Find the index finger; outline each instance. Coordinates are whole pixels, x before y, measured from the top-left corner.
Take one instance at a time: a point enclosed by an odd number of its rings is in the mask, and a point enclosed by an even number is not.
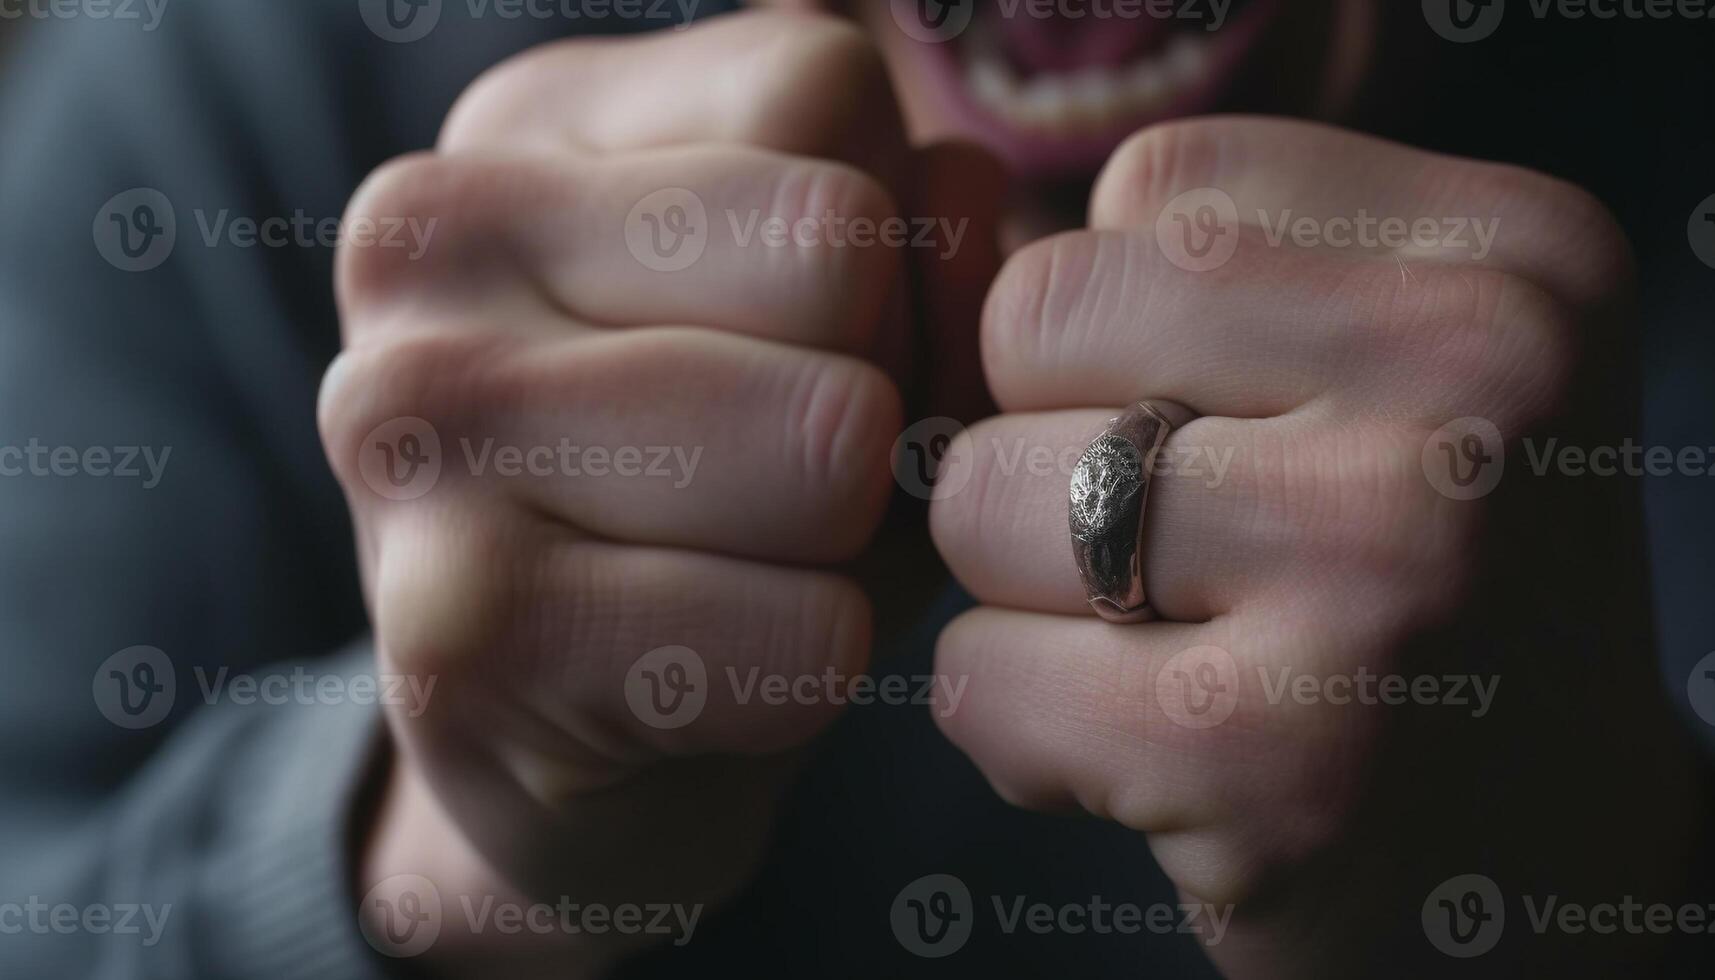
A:
[[[879,53],[860,29],[846,21],[822,15],[755,11],[714,18],[689,28],[624,38],[578,38],[542,46],[493,68],[466,91],[449,116],[439,140],[442,151],[489,147],[543,148],[610,153],[694,143],[738,143],[853,164],[893,188],[908,148],[898,103]]]

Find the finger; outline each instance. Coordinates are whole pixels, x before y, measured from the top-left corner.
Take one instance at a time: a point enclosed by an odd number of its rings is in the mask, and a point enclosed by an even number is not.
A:
[[[1551,403],[1567,366],[1543,353],[1559,349],[1564,314],[1558,301],[1525,279],[1493,269],[1430,262],[1407,272],[1393,261],[1266,245],[1259,231],[1244,234],[1231,258],[1218,268],[1196,274],[1174,267],[1149,233],[1072,233],[1033,245],[1012,256],[991,293],[983,325],[984,362],[995,399],[1008,411],[1072,408],[1158,397],[1182,403],[1201,415],[1260,418],[1303,412],[1352,421],[1386,417],[1442,424],[1479,406],[1501,425],[1529,407]]]
[[[352,242],[341,253],[338,286],[347,327],[373,322],[391,330],[455,320],[490,331],[562,317],[588,325],[627,326],[682,323],[861,353],[878,344],[878,330],[903,330],[885,315],[900,272],[899,256],[877,232],[898,222],[891,197],[875,181],[850,167],[739,147],[709,147],[692,150],[642,153],[621,162],[610,158],[501,156],[404,158],[381,169],[364,184],[348,209],[347,222],[417,228],[422,236],[416,249],[391,247],[382,240]]]
[[[1270,807],[1278,838],[1268,843],[1273,850],[1317,846],[1338,830],[1324,820],[1331,801],[1350,797],[1355,784],[1341,747],[1370,736],[1361,727],[1375,720],[1356,711],[1331,711],[1295,701],[1268,686],[1295,671],[1323,677],[1345,653],[1327,654],[1336,644],[1323,631],[1279,629],[1279,609],[1255,616],[1238,615],[1206,624],[1147,623],[1120,627],[1100,621],[980,608],[955,619],[942,633],[936,651],[935,675],[948,679],[931,710],[944,733],[979,767],[1002,798],[1031,809],[1060,810],[1076,807],[1151,835],[1151,851],[1180,889],[1208,898],[1230,894],[1254,878],[1257,841],[1248,835],[1259,807]],[[963,687],[956,704],[949,693]]]
[[[681,31],[665,31],[625,38],[575,39],[543,46],[490,70],[461,97],[442,131],[440,149],[450,152],[481,147],[520,147],[612,153],[690,143],[739,143],[850,163],[890,184],[907,152],[903,124],[885,67],[869,38],[849,22],[826,16],[796,13],[748,12],[711,19]]]
[[[1380,267],[1358,268],[1297,251],[1270,249],[1240,252],[1219,271],[1191,276],[1173,268],[1151,237],[1125,232],[1077,233],[1039,241],[1014,254],[998,276],[983,314],[983,359],[991,388],[1003,409],[1013,411],[1123,404],[1147,396],[1174,400],[1205,416],[1262,417],[1287,413],[1321,395],[1350,367],[1343,345],[1370,311],[1357,303],[1343,309],[1320,300],[1356,274],[1382,289],[1392,288],[1394,273]]]
[[[1165,666],[1180,651],[1208,647],[1225,650],[1233,644],[1226,624],[1155,623],[1118,627],[1093,618],[1070,618],[983,608],[959,616],[942,632],[937,646],[935,672],[965,686],[956,705],[944,695],[932,709],[944,733],[981,769],[1002,798],[1017,805],[1050,811],[1077,806],[1137,829],[1150,830],[1204,825],[1215,818],[1220,798],[1203,790],[1218,779],[1211,766],[1226,754],[1221,745],[1244,729],[1246,718],[1234,719],[1224,691],[1236,679],[1231,658],[1216,664],[1218,672],[1209,692],[1221,700],[1202,716],[1186,713],[1184,702],[1164,706],[1156,687]],[[1204,728],[1189,727],[1200,720],[1220,723]]]
[[[1068,521],[1069,480],[1084,450],[1118,411],[1071,410],[1051,413],[1002,415],[973,426],[957,451],[946,455],[938,487],[962,488],[933,501],[930,528],[941,555],[960,582],[982,603],[1067,615],[1093,616],[1073,558]],[[1204,621],[1231,610],[1291,565],[1302,534],[1259,510],[1256,489],[1257,460],[1272,439],[1253,422],[1209,417],[1194,420],[1172,433],[1156,461],[1146,500],[1142,574],[1151,606],[1163,617],[1178,621]]]
[[[327,451],[355,506],[374,508],[402,497],[386,483],[406,456],[430,462],[410,467],[407,499],[447,495],[499,495],[603,537],[790,561],[842,561],[862,549],[879,520],[890,486],[888,455],[901,421],[897,390],[876,368],[856,359],[696,329],[656,328],[552,340],[449,334],[354,346],[342,354],[324,382],[320,412]]]
[[[510,747],[502,761],[543,802],[558,803],[662,757],[717,753],[772,754],[792,748],[819,732],[839,712],[840,698],[800,678],[853,677],[865,670],[869,652],[870,610],[862,590],[843,577],[684,551],[616,545],[581,538],[563,527],[518,510],[497,520],[493,510],[457,505],[394,511],[380,519],[381,543],[374,579],[377,625],[389,666],[411,675],[437,677],[445,699],[424,705],[430,711],[459,711],[461,698],[506,698],[510,709],[484,716],[511,719],[498,743]]]
[[[1425,219],[1438,225],[1432,243],[1368,249],[1387,258],[1479,264],[1539,282],[1564,303],[1578,308],[1600,298],[1617,274],[1626,278],[1624,236],[1607,210],[1588,193],[1564,181],[1518,167],[1443,155],[1320,124],[1263,117],[1226,116],[1175,122],[1145,129],[1119,147],[1097,180],[1091,197],[1090,224],[1096,229],[1153,229],[1164,207],[1181,193],[1211,187],[1233,198],[1240,223],[1281,227],[1301,219],[1400,219],[1407,225]]]

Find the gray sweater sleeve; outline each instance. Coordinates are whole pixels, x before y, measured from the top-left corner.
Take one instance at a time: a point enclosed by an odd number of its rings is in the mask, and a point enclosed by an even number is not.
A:
[[[350,813],[381,740],[377,692],[353,682],[371,668],[349,521],[314,428],[316,389],[339,344],[331,282],[338,220],[359,181],[388,157],[429,146],[457,94],[480,72],[511,54],[576,29],[638,29],[610,21],[582,25],[477,15],[450,2],[431,36],[397,45],[367,25],[356,0],[131,0],[108,5],[33,5],[76,14],[0,24],[11,36],[0,53],[0,977],[362,979],[387,965],[361,938],[350,883]]]
[[[0,107],[0,977],[364,978],[383,964],[361,939],[349,885],[349,811],[381,732],[374,694],[351,678],[371,669],[344,505],[321,457],[312,408],[321,371],[338,342],[330,292],[332,248],[287,226],[284,244],[250,243],[243,221],[335,218],[368,161],[342,138],[353,129],[312,54],[341,50],[319,33],[333,4],[174,1],[158,23],[84,18],[27,22],[6,47]]]

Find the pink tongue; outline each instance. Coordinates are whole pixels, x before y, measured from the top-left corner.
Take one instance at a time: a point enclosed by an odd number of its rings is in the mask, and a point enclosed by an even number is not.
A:
[[[1120,65],[1159,44],[1173,28],[1165,19],[1146,16],[1096,18],[1034,17],[1021,8],[1009,18],[997,10],[992,14],[999,22],[1008,53],[1022,70],[1033,73],[1046,72],[1061,73],[1087,66],[1113,67]]]

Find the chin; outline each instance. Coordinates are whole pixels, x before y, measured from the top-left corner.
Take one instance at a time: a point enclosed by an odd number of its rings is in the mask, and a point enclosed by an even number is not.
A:
[[[1359,55],[1368,0],[1230,0],[1217,12],[1210,0],[1066,0],[1046,5],[1062,12],[1048,17],[1031,16],[1031,0],[988,0],[975,6],[967,25],[945,41],[917,40],[900,31],[895,16],[913,16],[929,0],[869,0],[867,14],[895,73],[914,133],[920,139],[965,138],[989,147],[1026,181],[1058,182],[1090,179],[1125,138],[1150,124],[1179,117],[1225,111],[1323,115],[1349,80]],[[1070,11],[1138,10],[1136,16],[1067,16]],[[1183,10],[1192,16],[1150,17],[1155,9]]]

